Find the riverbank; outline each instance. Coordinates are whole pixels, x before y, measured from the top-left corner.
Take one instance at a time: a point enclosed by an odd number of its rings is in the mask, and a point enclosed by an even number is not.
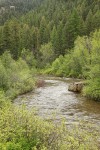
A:
[[[94,100],[99,101],[100,101],[100,50],[99,52],[100,46],[100,30],[97,30],[88,37],[82,36],[84,37],[78,37],[75,42],[72,50],[67,50],[65,55],[61,55],[56,58],[53,62],[48,65],[43,69],[43,73],[46,74],[50,74],[54,76],[61,77],[72,77],[76,78],[85,79],[86,80],[86,84],[83,90],[83,94],[87,97]]]
[[[0,73],[0,88],[1,86],[0,93],[0,150],[10,149],[17,150],[15,149],[22,150],[31,150],[29,149],[38,150],[51,150],[55,149],[60,150],[66,150],[66,146],[68,150],[72,150],[72,146],[76,150],[84,147],[90,150],[91,144],[94,150],[99,148],[98,139],[98,132],[90,134],[90,129],[89,131],[84,128],[84,132],[81,127],[80,129],[74,126],[71,130],[67,130],[66,126],[66,122],[60,124],[56,123],[56,119],[54,122],[50,121],[46,121],[46,120],[37,116],[35,112],[30,109],[25,108],[24,104],[19,106],[14,103],[9,102],[19,95],[23,93],[27,93],[27,92],[32,90],[34,91],[32,97],[30,91],[28,94],[29,99],[28,99],[27,103],[31,102],[31,99],[35,94],[34,88],[36,84],[36,80],[33,76],[33,71],[21,57],[16,61],[12,59],[11,55],[7,52],[0,57],[0,70],[3,70]],[[40,103],[43,107],[41,112],[41,116],[47,109],[48,113],[48,107],[51,113],[56,108],[61,109],[63,113],[65,108],[64,106],[72,103],[72,108],[75,101],[74,102],[75,95],[73,98],[71,97],[72,93],[66,93],[67,90],[66,87],[68,81],[67,77],[64,83],[62,77],[60,80],[53,80],[52,79],[48,86],[47,84],[49,81],[44,82],[44,81],[39,79],[38,83],[37,94],[36,92],[37,97],[36,97],[31,104],[35,108],[34,101],[37,105]],[[69,108],[67,109],[70,110],[69,114],[69,118],[73,118],[73,112],[75,115],[75,112]],[[41,89],[44,94],[38,97],[38,92],[41,93]],[[25,99],[27,99],[27,94],[25,94]],[[45,102],[49,105],[45,105],[44,106]],[[60,87],[58,86],[60,81]],[[79,140],[81,135],[81,141]],[[49,88],[50,84],[52,86]],[[67,102],[68,96],[69,98]],[[22,102],[20,98],[20,102]],[[87,136],[87,138],[83,138]],[[96,139],[94,135],[96,135]],[[24,95],[20,96],[23,97]],[[80,117],[80,112],[79,115]],[[91,128],[92,129],[95,127]]]
[[[52,65],[51,68],[47,68],[40,71],[40,74],[43,75],[47,77],[47,76],[52,77],[52,76],[55,77],[64,79],[68,78],[73,80],[73,82],[70,87],[69,89],[71,88],[73,92],[81,92],[83,96],[88,98],[89,99],[100,102],[100,89],[99,80],[99,76],[98,78],[94,78],[93,80],[90,78],[91,79],[87,78],[77,77],[66,75],[68,74],[64,75],[65,74],[59,75],[61,74],[56,75],[54,71],[54,73],[50,70],[52,70]],[[78,82],[82,82],[82,84],[80,86],[78,91],[76,90],[75,90],[74,86],[75,88],[74,84],[75,86],[76,82],[75,84],[76,80],[78,80]],[[58,65],[61,65],[61,66],[59,66],[58,71],[59,73],[60,69],[59,71],[60,67],[63,65],[61,64]],[[53,69],[55,69],[54,67]]]
[[[17,150],[15,149],[22,150],[31,150],[29,149],[38,150],[55,150],[53,149],[62,150],[72,150],[73,147],[75,150],[79,149],[98,150],[99,148],[99,134],[97,126],[94,125],[89,122],[90,115],[86,120],[76,122],[76,118],[75,120],[73,120],[74,116],[71,114],[78,114],[82,118],[83,113],[76,112],[73,110],[78,110],[76,106],[77,104],[77,100],[75,94],[67,91],[67,89],[66,85],[72,82],[72,80],[66,78],[65,80],[61,78],[54,79],[54,76],[53,78],[45,80],[45,85],[41,87],[40,85],[35,91],[19,96],[16,100],[16,104],[15,102],[12,104],[3,93],[0,93],[0,144],[0,148],[1,150],[10,149]],[[55,119],[47,121],[42,117],[44,116],[38,117],[39,113],[45,115],[50,112],[54,112],[52,110],[56,110],[55,108],[62,110],[66,117],[67,114],[67,121],[60,121],[64,119],[61,119],[59,122]],[[42,111],[38,110],[38,113],[34,111],[33,107],[40,108],[35,105],[40,103],[43,107]],[[27,103],[25,105],[21,105],[23,101]],[[70,111],[67,113],[65,113],[65,109]],[[80,103],[85,101],[80,100],[78,100],[78,102],[80,101]],[[84,108],[84,104],[80,105]],[[87,110],[89,110],[88,104],[87,106]],[[82,108],[80,108],[81,112],[82,112]],[[68,118],[70,119],[68,123]],[[73,121],[73,126],[71,125],[72,123]],[[91,149],[91,145],[92,147],[94,149]],[[29,104],[29,107],[26,105]],[[19,100],[19,104],[17,103]],[[70,125],[70,129],[69,131],[69,127]],[[68,107],[69,105],[69,108],[65,108]],[[59,118],[58,115],[57,118]],[[72,105],[72,110],[71,108]],[[88,125],[87,123],[88,120]]]
[[[35,113],[33,110],[29,110],[22,106],[18,107],[14,105],[10,104],[6,104],[4,108],[0,109],[0,149],[3,150],[7,149],[12,150],[10,149],[17,150],[15,149],[22,150],[31,150],[29,149],[38,150],[72,150],[73,147],[75,149],[73,150],[82,149],[93,150],[97,150],[99,149],[98,136],[98,132],[93,132],[92,130],[92,134],[83,129],[82,131],[80,128],[74,127],[69,131],[66,127],[65,123],[63,122],[59,124],[54,122],[48,122],[42,119],[35,115]]]
[[[20,58],[17,60],[16,61],[14,60],[9,52],[5,52],[0,58],[0,71],[1,69],[0,76],[0,91],[4,92],[4,93],[7,98],[12,100],[19,95],[30,91],[35,87],[35,81],[36,83],[34,76],[33,77],[33,72],[29,67],[27,63],[21,58]]]
[[[98,129],[100,121],[100,106],[97,102],[89,100],[84,98],[79,94],[78,94],[71,92],[68,91],[68,85],[74,81],[77,81],[75,80],[74,80],[66,78],[65,79],[52,77],[45,77],[45,85],[36,89],[35,90],[35,91],[29,93],[22,96],[20,96],[14,101],[15,105],[19,105],[20,106],[24,104],[25,105],[26,105],[29,110],[33,107],[34,107],[38,110],[36,114],[45,119],[51,121],[53,117],[54,122],[58,123],[59,122],[64,118],[67,129],[71,128],[76,126],[78,131],[80,130],[84,130],[86,132],[94,131],[98,132],[98,136],[100,133],[100,132]],[[75,133],[76,132],[76,128],[74,128]],[[43,77],[40,78],[43,79]]]
[[[20,96],[16,99],[15,99],[14,103],[17,105],[20,105],[25,104],[28,108],[35,107],[38,109],[38,114],[42,117],[50,117],[50,114],[52,117],[52,113],[58,113],[58,117],[60,115],[68,119],[66,120],[70,122],[76,121],[76,118],[79,118],[79,120],[83,119],[84,121],[84,117],[87,118],[88,122],[97,122],[97,124],[99,124],[100,112],[100,105],[95,101],[91,101],[91,99],[88,99],[84,97],[80,94],[75,93],[70,91],[68,91],[68,88],[71,83],[79,81],[79,80],[69,78],[65,78],[51,77],[45,77],[44,83],[45,83],[42,87],[36,88],[35,91],[27,93],[27,94]],[[44,77],[41,77],[41,79],[42,81]],[[97,117],[96,115],[97,113]]]

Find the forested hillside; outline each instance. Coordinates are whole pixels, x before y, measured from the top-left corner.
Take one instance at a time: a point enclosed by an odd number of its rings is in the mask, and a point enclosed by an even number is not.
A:
[[[78,36],[86,36],[86,39],[96,31],[99,32],[100,24],[100,0],[31,0],[27,1],[19,0],[0,0],[0,18],[1,18],[0,22],[1,26],[0,27],[0,54],[2,55],[5,51],[9,51],[14,59],[17,60],[22,54],[23,50],[26,51],[28,50],[32,52],[34,56],[37,61],[37,68],[44,68],[52,64],[53,61],[61,55],[64,56],[70,53],[74,55],[72,52],[74,47],[74,43]],[[75,67],[72,67],[74,70],[65,75],[70,76],[81,77],[86,78],[87,75],[83,75],[83,71],[80,66],[76,65],[79,69],[75,72]],[[90,55],[92,50],[91,44],[87,44],[88,42],[86,44],[88,48]],[[79,58],[75,57],[72,61],[77,60],[75,61],[79,62]],[[99,42],[99,36],[98,38],[96,42]],[[81,39],[79,43],[81,45]],[[83,57],[88,57],[87,55]],[[67,62],[69,60],[66,58]],[[91,69],[87,70],[90,71]],[[95,42],[93,45],[94,46]],[[92,67],[87,67],[90,68]]]
[[[99,0],[93,1],[95,0],[75,0],[77,1],[70,0],[64,1],[66,0],[44,0],[37,8],[37,3],[41,2],[39,1],[41,0],[35,1],[31,0],[22,2],[22,0],[16,1],[7,0],[7,2],[5,1],[1,1],[1,6],[7,7],[10,6],[14,5],[15,7],[15,14],[13,9],[9,10],[8,9],[7,15],[11,16],[10,15],[11,11],[13,11],[14,15],[12,14],[13,18],[11,19],[7,19],[7,22],[3,23],[5,24],[0,27],[0,36],[1,34],[0,43],[0,51],[1,53],[5,51],[6,50],[10,50],[13,56],[17,58],[20,54],[23,48],[29,49],[34,52],[35,57],[36,57],[40,56],[41,50],[40,51],[41,45],[48,44],[45,46],[50,47],[50,42],[52,45],[52,50],[54,53],[54,58],[58,57],[59,55],[63,55],[69,51],[69,49],[73,48],[74,42],[78,35],[82,36],[84,35],[88,35],[96,29],[100,27],[100,12],[99,10],[100,6],[100,2]],[[31,11],[24,15],[22,15],[18,20],[17,15],[20,13],[24,14],[23,13],[33,9],[34,6],[36,9]],[[7,18],[3,14],[6,15],[5,11],[1,16],[2,20],[3,19]]]
[[[100,137],[99,120],[100,110],[99,103],[89,99],[100,101],[100,0],[0,0],[0,150],[73,150],[99,150],[100,146]],[[85,83],[81,94],[73,94],[67,90],[67,87],[73,78],[79,78]],[[37,112],[30,108],[32,106],[42,106],[40,113],[46,118],[46,114],[50,112],[56,113],[52,111],[57,109],[59,116],[56,118],[49,118],[45,120],[39,117]],[[37,78],[41,79],[39,75],[50,75],[60,77],[66,77],[64,81],[60,80],[50,80],[45,85],[45,80],[38,80]],[[19,105],[13,101],[17,96],[20,102]],[[60,118],[62,121],[62,112],[64,114],[65,120],[60,123]],[[44,84],[45,87],[38,88],[38,84]],[[30,107],[21,106],[23,100],[27,106],[31,106]],[[30,92],[32,89],[31,96],[27,95],[24,93]],[[25,94],[25,97],[24,98],[21,94]],[[72,79],[66,80],[67,77]],[[22,100],[19,95],[24,99]],[[35,92],[34,88],[37,88]],[[90,102],[93,102],[91,106]],[[34,100],[36,101],[36,105],[35,104]],[[65,121],[68,119],[69,122]],[[45,113],[43,113],[43,108]]]
[[[40,5],[40,2],[43,0],[37,0],[39,1],[35,0],[23,0],[25,1],[21,0],[0,0],[0,25],[1,25],[6,21],[14,17],[18,18],[23,14],[25,14],[29,11],[33,9],[34,9]]]

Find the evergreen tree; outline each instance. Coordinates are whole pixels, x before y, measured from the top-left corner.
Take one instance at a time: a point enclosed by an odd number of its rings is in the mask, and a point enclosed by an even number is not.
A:
[[[9,23],[10,22],[6,22],[4,25],[3,32],[3,49],[6,50],[10,50],[11,46],[11,29]]]
[[[78,11],[74,10],[69,19],[69,21],[67,25],[67,47],[68,49],[73,47],[74,46],[74,42],[78,35],[80,35],[81,23],[80,17],[77,12]]]
[[[13,21],[10,23],[11,31],[11,46],[10,51],[13,56],[14,59],[18,59],[19,55],[20,39],[20,27],[17,21]]]
[[[0,27],[0,55],[4,52],[3,45],[3,27]]]
[[[100,10],[97,10],[95,14],[93,16],[92,20],[93,20],[92,24],[93,28],[93,30],[98,29],[100,28]]]
[[[51,34],[51,40],[54,50],[56,58],[57,56],[57,52],[58,48],[57,50],[58,46],[57,43],[58,45],[58,43],[57,30],[55,26],[54,26],[52,31]]]
[[[90,10],[87,16],[86,21],[86,32],[88,36],[93,29],[93,14],[91,10]]]
[[[63,44],[62,40],[64,40],[62,38],[64,37],[62,36],[63,34],[62,30],[63,32],[63,25],[61,21],[57,27],[57,40],[56,38],[57,42],[57,51],[58,57],[60,55],[64,55]]]
[[[11,51],[11,52],[16,60],[20,55],[23,48],[28,49],[29,49],[34,53],[35,57],[39,58],[40,53],[39,48],[40,50],[41,45],[51,42],[53,47],[55,58],[68,52],[72,47],[73,49],[75,39],[80,35],[82,36],[84,35],[88,35],[92,32],[97,28],[99,29],[100,27],[100,20],[99,1],[79,0],[72,1],[68,0],[67,1],[63,0],[42,0],[33,0],[26,1],[21,0],[17,1],[6,0],[1,2],[0,5],[1,7],[0,12],[0,16],[1,20],[5,20],[3,21],[5,22],[7,18],[8,20],[4,25],[0,27],[4,31],[0,31],[0,49],[1,53],[7,50]],[[15,6],[15,12],[9,11],[8,6],[12,4]],[[21,16],[17,21],[17,15]],[[32,8],[34,7],[35,9]],[[18,12],[19,9],[19,14]],[[9,15],[9,20],[8,18]]]
[[[47,29],[47,24],[44,16],[43,16],[40,23],[40,35],[41,45],[45,43],[46,43],[48,38],[47,37],[47,32],[46,27]]]

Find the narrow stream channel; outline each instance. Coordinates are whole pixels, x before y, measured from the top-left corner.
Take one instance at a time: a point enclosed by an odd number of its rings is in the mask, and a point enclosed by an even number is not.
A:
[[[72,79],[66,79],[52,78],[48,78],[50,79],[45,79],[45,85],[42,87],[36,89],[34,93],[34,91],[24,95],[18,97],[14,102],[15,104],[22,105],[23,103],[28,107],[36,107],[38,110],[38,114],[43,117],[46,118],[47,118],[53,115],[52,114],[56,113],[57,119],[59,119],[63,117],[66,118],[66,123],[68,124],[75,123],[77,124],[79,120],[83,121],[87,121],[87,122],[99,127],[100,125],[100,103],[91,100],[87,100],[87,99],[82,97],[81,95],[73,93],[68,91],[68,87],[69,83],[73,82]]]

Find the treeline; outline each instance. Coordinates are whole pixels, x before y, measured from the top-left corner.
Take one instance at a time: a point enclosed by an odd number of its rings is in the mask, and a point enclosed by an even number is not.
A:
[[[16,59],[19,57],[21,52],[23,48],[28,49],[33,52],[34,56],[39,60],[43,60],[43,55],[41,51],[41,46],[46,45],[52,45],[53,57],[54,55],[53,59],[57,58],[59,55],[63,55],[67,53],[68,53],[69,49],[73,48],[75,39],[76,39],[78,35],[82,36],[84,35],[88,35],[96,29],[100,27],[100,21],[99,0],[96,1],[92,0],[75,0],[77,1],[70,0],[64,1],[66,0],[60,1],[62,0],[44,0],[36,9],[31,11],[25,15],[21,16],[19,20],[16,18],[7,21],[4,25],[0,27],[0,53],[2,54],[5,50],[10,50],[12,55]],[[25,2],[27,9],[30,9],[28,5]],[[20,1],[16,2],[17,3]]]

